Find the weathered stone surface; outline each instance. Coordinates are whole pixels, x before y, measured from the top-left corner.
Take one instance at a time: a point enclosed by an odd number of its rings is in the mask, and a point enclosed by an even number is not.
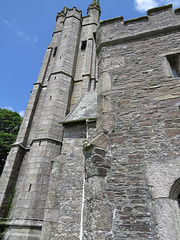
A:
[[[111,152],[111,167],[106,176],[106,187],[105,198],[114,208],[114,213],[112,229],[114,239],[176,239],[175,232],[179,235],[177,216],[170,214],[170,211],[176,211],[174,206],[169,202],[169,195],[174,181],[179,178],[179,128],[178,124],[179,120],[179,110],[178,106],[179,100],[179,78],[174,77],[166,57],[168,55],[179,53],[179,31],[174,31],[177,25],[179,30],[179,19],[177,15],[172,23],[169,19],[173,19],[173,11],[171,7],[160,9],[156,9],[148,17],[124,22],[122,18],[110,21],[103,21],[97,33],[99,68],[99,79],[98,96],[99,104],[98,108],[97,127],[99,132],[106,131],[106,135],[109,139]],[[164,218],[166,214],[164,209],[163,216],[160,213],[161,209],[166,208],[166,204],[169,204],[168,210],[170,226],[166,226],[167,231],[164,231],[165,226],[159,217]],[[103,98],[111,100],[111,109],[108,102],[106,110],[103,110]],[[156,201],[160,201],[155,212],[154,207]],[[161,23],[156,25],[158,18]],[[169,31],[164,30],[168,25]],[[162,197],[166,203],[161,202]],[[175,226],[171,225],[175,221]],[[162,35],[158,35],[161,31]],[[156,216],[156,211],[159,211]]]
[[[156,218],[158,223],[157,230],[158,239],[162,240],[166,240],[173,239],[175,240],[180,238],[179,225],[180,227],[180,213],[179,208],[177,202],[169,199],[158,199],[154,201],[152,207],[153,205],[154,214]],[[173,220],[176,219],[176,221]]]
[[[100,76],[98,84],[98,94],[106,92],[110,90],[111,90],[112,87],[111,78],[110,74],[107,72],[103,72]]]
[[[51,179],[47,198],[46,207],[44,218],[44,222],[47,223],[43,226],[42,233],[42,239],[53,239],[55,236],[55,239],[79,239],[79,231],[81,224],[81,217],[83,197],[84,171],[84,157],[82,151],[82,145],[83,139],[71,138],[64,138],[64,144],[62,150],[61,155],[54,159],[54,163],[51,175]]]
[[[113,213],[112,209],[113,210],[111,205],[101,202],[91,202],[90,205],[91,205],[91,209],[90,218],[91,224],[90,228],[91,230],[106,231],[110,231],[112,226],[112,221]]]
[[[146,169],[145,173],[147,178],[148,184],[150,187],[152,196],[156,199],[161,198],[168,198],[170,193],[171,188],[175,180],[177,180],[179,177],[180,162],[175,159],[170,159],[172,160],[166,159],[163,160],[163,165],[160,161],[148,162],[146,164]],[[175,168],[173,167],[176,166]],[[158,171],[158,175],[157,173]]]

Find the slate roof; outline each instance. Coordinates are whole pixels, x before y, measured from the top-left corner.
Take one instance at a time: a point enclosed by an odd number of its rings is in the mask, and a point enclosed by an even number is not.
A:
[[[84,121],[87,119],[96,119],[97,117],[97,92],[88,92],[83,96],[73,111],[67,115],[65,119],[60,123],[67,123],[79,121]]]

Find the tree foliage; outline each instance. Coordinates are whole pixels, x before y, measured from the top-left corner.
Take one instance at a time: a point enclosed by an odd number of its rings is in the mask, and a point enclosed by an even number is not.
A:
[[[16,112],[13,112],[9,110],[3,109],[0,108],[0,176],[6,159],[11,147],[11,143],[12,145],[15,141],[22,121],[22,117]]]

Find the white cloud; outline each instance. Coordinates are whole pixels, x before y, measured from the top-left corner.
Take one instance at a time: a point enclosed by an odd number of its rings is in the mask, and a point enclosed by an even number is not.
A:
[[[172,3],[174,8],[180,7],[180,1],[178,0],[155,0],[157,1],[159,6],[161,5],[170,4]]]
[[[15,111],[13,107],[9,106],[5,106],[4,109],[10,110],[14,112]],[[23,117],[25,113],[25,111],[21,110],[19,113],[20,116]]]
[[[29,41],[30,39],[31,38],[22,31],[17,31],[17,33],[21,38],[22,36],[22,39],[26,40],[24,41]]]
[[[10,27],[14,27],[14,25],[7,20],[5,19],[3,19],[3,21],[6,25]]]
[[[38,42],[38,38],[35,36],[31,42],[32,47],[33,46]]]
[[[32,37],[28,35],[23,31],[20,29],[16,23],[16,21],[14,18],[13,23],[10,21],[6,19],[2,18],[3,23],[13,30],[22,40],[26,42],[30,42],[33,46],[38,42],[38,40],[36,36]]]
[[[24,117],[25,111],[20,111],[19,113],[21,117]]]
[[[179,7],[180,7],[180,1],[178,0],[134,0],[134,2],[136,10],[142,12],[146,12],[148,9],[164,5],[172,3],[174,8]]]
[[[10,106],[6,106],[3,108],[9,110],[14,111],[14,109]]]
[[[141,11],[139,12],[143,12],[147,11],[147,9],[153,8],[158,6],[157,1],[155,0],[135,0],[135,6],[136,10]]]
[[[34,43],[38,42],[38,38],[35,36],[33,40]]]

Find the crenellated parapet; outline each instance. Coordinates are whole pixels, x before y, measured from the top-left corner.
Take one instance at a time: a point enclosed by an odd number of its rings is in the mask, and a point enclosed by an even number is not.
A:
[[[167,5],[151,9],[147,11],[147,15],[138,18],[127,20],[125,21],[123,17],[114,18],[109,20],[101,21],[99,29],[97,33],[97,51],[99,52],[103,45],[111,45],[111,43],[116,44],[116,43],[125,42],[131,40],[139,39],[143,37],[153,36],[154,35],[180,29],[180,8],[173,10],[172,4]]]
[[[61,20],[59,21],[60,23],[64,22],[65,18],[71,17],[73,16],[79,18],[77,19],[81,19],[82,17],[82,11],[77,9],[76,7],[71,8],[71,9],[66,7],[65,5],[62,11],[57,13],[56,19],[57,25],[58,23],[59,18]]]
[[[60,39],[58,35],[62,32],[65,20],[71,17],[75,18],[81,22],[82,22],[82,11],[77,9],[76,7],[71,8],[67,8],[66,5],[60,13],[59,11],[56,17],[56,24],[55,29],[53,35],[56,34],[57,34],[55,38],[53,39],[52,40],[52,41],[49,47],[54,47],[54,46],[56,47],[58,39]]]
[[[165,11],[171,10],[172,12],[172,6],[174,5],[170,4],[167,4],[169,5],[159,6],[161,7],[152,8],[147,10],[147,15],[152,16]]]
[[[67,13],[65,19],[69,18],[70,17],[74,17],[81,21],[82,19],[82,11],[77,9],[78,8],[74,7],[70,9],[67,9]]]
[[[82,15],[82,11],[77,9],[76,7],[71,8],[71,9],[66,7],[66,5],[60,13],[59,11],[56,17],[56,22],[59,18],[72,17],[70,16],[75,16],[79,18],[80,17],[81,19]]]

